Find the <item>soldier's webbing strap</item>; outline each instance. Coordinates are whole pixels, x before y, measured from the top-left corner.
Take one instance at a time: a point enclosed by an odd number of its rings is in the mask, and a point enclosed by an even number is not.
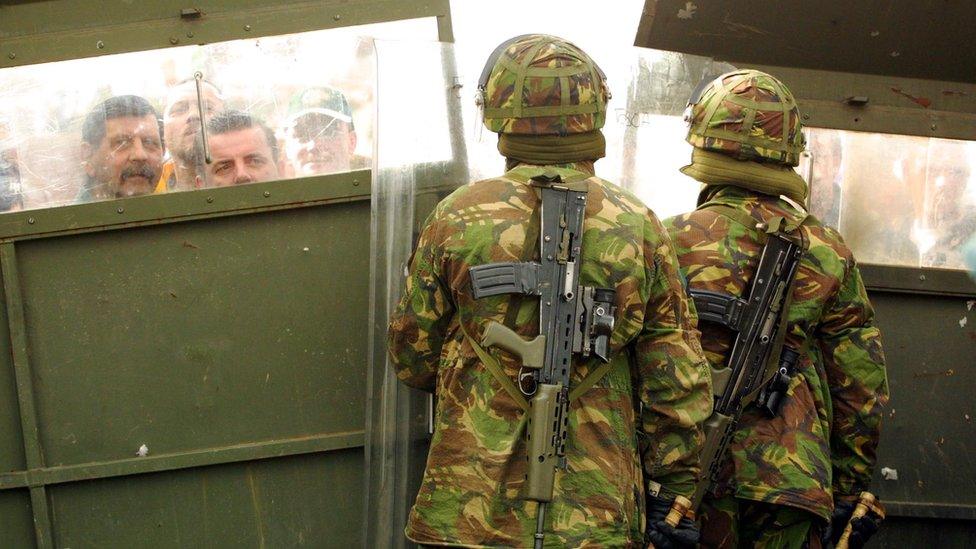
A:
[[[459,324],[466,339],[478,357],[488,370],[499,383],[505,392],[509,394],[519,407],[524,411],[528,411],[529,405],[523,394],[517,388],[511,378],[506,375],[502,367],[495,358],[478,343],[475,339],[470,336],[461,320]],[[574,401],[609,373],[613,366],[612,362],[602,363],[571,389],[569,396],[570,402]]]
[[[529,411],[529,405],[523,394],[517,388],[514,383],[504,372],[503,368],[493,356],[489,353],[473,338],[468,333],[464,326],[464,321],[459,318],[459,325],[463,334],[478,357],[488,370],[496,379],[502,387],[524,412]]]

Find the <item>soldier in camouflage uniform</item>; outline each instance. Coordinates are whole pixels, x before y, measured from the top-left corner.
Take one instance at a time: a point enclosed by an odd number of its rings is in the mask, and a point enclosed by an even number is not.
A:
[[[801,354],[781,412],[771,420],[754,408],[746,408],[732,442],[721,480],[702,506],[702,545],[710,547],[796,547],[820,545],[819,531],[833,519],[841,531],[852,510],[851,502],[870,484],[883,409],[889,396],[880,334],[854,257],[838,233],[807,214],[802,205],[807,197],[807,185],[794,171],[804,144],[798,110],[790,91],[774,77],[758,71],[746,70],[727,73],[710,82],[686,113],[690,126],[687,140],[694,146],[691,164],[681,171],[703,183],[697,210],[664,221],[675,244],[682,272],[691,288],[742,296],[748,290],[765,237],[761,227],[782,218],[783,225],[796,227],[806,250],[792,287],[792,303],[788,311],[785,344]],[[733,335],[725,326],[701,322],[702,343],[712,368],[724,368]],[[854,547],[872,533],[877,525],[865,518],[851,542]],[[827,544],[841,535],[837,528]]]
[[[633,195],[592,175],[594,161],[604,156],[603,127],[609,95],[602,72],[585,53],[566,41],[545,35],[524,35],[501,45],[486,68],[481,96],[485,125],[500,134],[498,146],[511,168],[503,176],[467,184],[442,201],[430,215],[411,260],[405,291],[389,325],[389,349],[398,377],[407,385],[437,394],[433,436],[424,478],[406,528],[406,537],[420,544],[477,547],[531,547],[537,504],[520,498],[526,470],[525,399],[512,385],[522,365],[504,350],[494,353],[506,379],[498,379],[478,357],[472,343],[479,341],[489,321],[500,321],[527,339],[538,335],[538,298],[506,295],[473,300],[468,268],[485,263],[537,260],[540,199],[529,178],[548,172],[567,180],[585,180],[587,187],[580,284],[616,289],[616,324],[611,337],[612,358],[609,370],[570,404],[567,469],[556,472],[554,496],[544,517],[547,547],[643,547],[645,480],[660,483],[660,500],[689,493],[699,471],[700,423],[711,411],[710,379],[669,239],[655,215]],[[585,380],[603,362],[574,356],[571,388]],[[687,521],[664,535],[698,536],[694,524]]]

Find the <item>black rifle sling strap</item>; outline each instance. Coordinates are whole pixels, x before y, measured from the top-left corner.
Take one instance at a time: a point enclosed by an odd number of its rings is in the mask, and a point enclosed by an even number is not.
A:
[[[742,329],[743,309],[749,304],[745,298],[714,292],[689,290],[701,320],[718,323],[738,333]],[[767,224],[758,220],[742,210],[722,203],[706,202],[696,209],[701,210],[712,210],[736,223],[757,232],[765,246],[773,235],[786,237],[807,223],[811,218],[806,213],[794,221],[788,221],[782,217],[771,218]],[[795,275],[786,291],[778,315],[776,336],[770,349],[769,362],[762,379],[748,394],[742,396],[741,402],[744,407],[753,401],[772,378],[781,355],[788,329],[788,318],[793,299]],[[806,352],[809,344],[805,340],[801,351]]]

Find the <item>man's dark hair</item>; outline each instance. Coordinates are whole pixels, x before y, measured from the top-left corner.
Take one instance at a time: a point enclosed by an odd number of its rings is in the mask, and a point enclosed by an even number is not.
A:
[[[106,120],[121,117],[143,117],[151,114],[157,122],[161,140],[163,133],[162,123],[158,114],[151,104],[144,98],[133,95],[123,95],[110,98],[95,106],[87,115],[82,126],[82,139],[94,147],[98,147],[106,133]]]
[[[277,163],[279,152],[278,144],[273,131],[263,122],[259,119],[239,110],[225,110],[214,115],[207,124],[208,135],[218,135],[240,130],[255,128],[260,128],[263,132],[272,154],[273,161]]]

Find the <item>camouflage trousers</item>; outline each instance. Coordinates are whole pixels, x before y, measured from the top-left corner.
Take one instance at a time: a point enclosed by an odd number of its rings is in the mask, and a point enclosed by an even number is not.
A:
[[[756,548],[761,549],[821,549],[822,520],[809,512],[790,507],[740,499],[728,496],[717,499],[705,499],[699,512],[701,519],[701,547],[712,549]]]

